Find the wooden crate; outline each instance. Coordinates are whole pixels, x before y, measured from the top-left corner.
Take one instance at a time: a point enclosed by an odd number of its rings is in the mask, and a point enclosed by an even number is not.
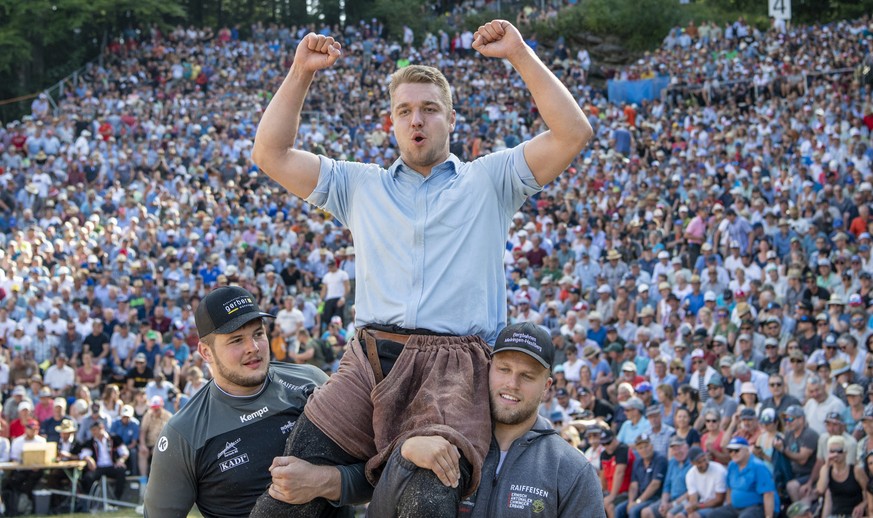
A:
[[[57,455],[57,442],[47,442],[45,443],[26,443],[23,445],[22,460],[22,465],[43,465],[55,462]]]

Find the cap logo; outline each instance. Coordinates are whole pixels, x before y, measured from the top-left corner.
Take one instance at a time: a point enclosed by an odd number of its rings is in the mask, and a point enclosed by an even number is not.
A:
[[[248,306],[254,306],[255,304],[252,298],[247,296],[239,297],[225,304],[224,308],[227,314],[230,315],[236,312],[241,308]]]
[[[525,333],[514,332],[511,337],[507,337],[503,340],[505,344],[522,344],[528,347],[535,349],[540,352],[543,351],[542,347],[537,344],[535,337]]]

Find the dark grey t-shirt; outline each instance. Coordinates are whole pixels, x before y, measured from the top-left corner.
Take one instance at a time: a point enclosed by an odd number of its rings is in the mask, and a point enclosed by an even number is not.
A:
[[[163,430],[156,446],[145,497],[145,516],[153,518],[186,517],[195,501],[204,517],[247,517],[259,497],[272,481],[268,469],[274,458],[283,454],[285,443],[310,394],[328,379],[322,370],[309,365],[271,363],[267,383],[258,394],[247,397],[231,397],[211,382],[194,396],[183,409],[170,420]]]
[[[798,453],[802,447],[810,448],[813,453],[805,463],[801,465],[792,460],[791,467],[795,478],[810,475],[814,466],[816,461],[816,457],[818,434],[807,426],[801,433],[799,437],[795,437],[792,433],[785,434],[784,445],[785,450],[794,453]]]

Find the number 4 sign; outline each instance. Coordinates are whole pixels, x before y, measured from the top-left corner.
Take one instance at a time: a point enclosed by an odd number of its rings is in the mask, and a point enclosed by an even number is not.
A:
[[[769,16],[775,18],[785,20],[791,20],[791,0],[768,0],[769,6]]]

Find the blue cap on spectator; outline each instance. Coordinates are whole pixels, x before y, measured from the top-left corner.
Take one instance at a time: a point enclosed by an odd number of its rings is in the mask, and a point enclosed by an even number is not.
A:
[[[638,393],[645,392],[651,392],[652,390],[652,385],[648,382],[645,381],[640,383],[635,387],[635,391]]]
[[[724,382],[722,377],[718,374],[714,374],[707,383],[707,386],[722,387],[724,386]]]
[[[781,415],[794,418],[801,417],[805,417],[804,409],[798,405],[790,405]]]
[[[738,450],[745,447],[747,448],[749,445],[748,441],[744,437],[734,436],[730,441],[726,448],[730,450]]]

